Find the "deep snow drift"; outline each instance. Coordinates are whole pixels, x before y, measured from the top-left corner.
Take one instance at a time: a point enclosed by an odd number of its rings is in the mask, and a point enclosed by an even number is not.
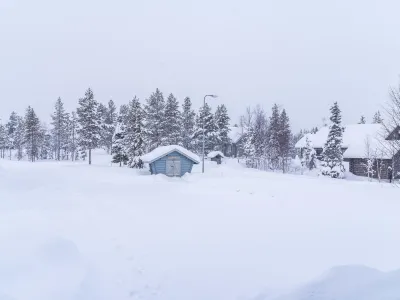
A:
[[[92,300],[113,299],[190,300],[306,299],[311,292],[315,299],[352,299],[383,299],[383,293],[400,297],[398,272],[385,273],[400,268],[400,211],[399,190],[387,184],[347,181],[268,173],[241,168],[234,160],[219,166],[208,162],[205,175],[196,172],[181,179],[152,176],[126,168],[110,167],[107,156],[94,156],[94,166],[78,163],[36,162],[38,163],[0,161],[0,300]],[[314,279],[336,265],[364,265],[381,270],[382,272],[360,267],[343,267],[345,271],[333,271],[321,279]],[[354,288],[348,287],[346,277],[356,273]],[[370,291],[365,288],[364,278],[373,281]]]

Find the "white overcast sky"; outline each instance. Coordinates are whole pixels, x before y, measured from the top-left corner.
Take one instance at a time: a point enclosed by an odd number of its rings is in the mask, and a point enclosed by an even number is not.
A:
[[[0,117],[7,118],[12,109],[22,114],[30,104],[44,120],[48,119],[58,96],[62,97],[68,110],[74,109],[78,100],[90,85],[99,101],[106,102],[112,97],[117,104],[126,103],[136,94],[142,101],[158,87],[166,94],[173,92],[180,100],[189,95],[198,108],[204,94],[214,93],[220,96],[214,103],[226,103],[234,122],[248,105],[260,104],[269,111],[274,102],[287,109],[294,129],[320,125],[322,117],[327,116],[329,107],[333,101],[339,101],[345,123],[356,123],[362,113],[369,119],[386,100],[389,86],[397,84],[400,72],[400,1],[396,0],[201,0],[70,0],[66,1],[44,0],[0,0]]]

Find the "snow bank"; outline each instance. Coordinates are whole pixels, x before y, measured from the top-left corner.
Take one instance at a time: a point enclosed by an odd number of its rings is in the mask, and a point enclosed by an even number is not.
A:
[[[141,157],[142,161],[146,163],[150,163],[158,159],[175,151],[176,151],[190,159],[196,163],[200,163],[200,159],[197,155],[186,149],[178,145],[171,145],[167,146],[161,146]]]
[[[368,300],[397,300],[400,296],[400,271],[388,272],[383,272],[369,267],[361,266],[348,265],[333,268],[325,275],[319,279],[295,291],[284,296],[274,297],[265,296],[256,298],[259,300],[305,300],[309,299],[318,300],[328,300],[332,299],[349,300],[359,299]]]
[[[201,174],[201,166],[197,165],[193,173],[182,180],[171,180],[156,176],[140,176],[128,168],[123,168],[62,162],[52,163],[2,162],[6,170],[0,184],[0,297],[18,300],[122,300],[135,299],[158,300],[215,300],[250,299],[260,291],[292,288],[303,285],[332,266],[354,264],[368,265],[386,272],[400,267],[400,227],[398,189],[388,184],[363,182],[353,182],[265,172],[242,168],[235,159],[227,159],[224,165],[206,164],[206,174]],[[385,273],[372,283],[388,289],[399,280],[396,274]]]
[[[2,244],[0,263],[1,267],[0,274],[0,299],[16,299],[20,300],[37,299],[48,300],[59,299],[66,300],[79,299],[77,295],[80,293],[83,285],[88,278],[87,275],[88,269],[77,248],[73,242],[60,238],[51,239],[42,243],[27,238],[25,239],[9,241],[8,245]],[[13,253],[6,253],[11,250]]]

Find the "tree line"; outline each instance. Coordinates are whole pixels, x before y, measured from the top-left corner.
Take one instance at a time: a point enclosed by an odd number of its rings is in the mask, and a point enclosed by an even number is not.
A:
[[[217,150],[223,150],[224,145],[229,143],[230,118],[225,104],[219,105],[214,112],[207,103],[196,113],[192,107],[191,99],[187,96],[181,106],[172,92],[165,100],[163,93],[158,89],[147,98],[143,105],[136,96],[118,109],[112,99],[105,105],[96,100],[93,91],[89,88],[83,97],[79,99],[77,109],[69,113],[65,109],[61,97],[56,100],[50,126],[40,121],[32,106],[27,108],[24,116],[20,116],[16,113],[12,112],[6,125],[0,124],[0,157],[20,160],[26,157],[33,162],[37,160],[87,160],[92,164],[92,149],[103,148],[109,153],[113,155],[113,162],[139,168],[143,166],[140,157],[145,153],[163,145],[180,145],[192,151],[200,153],[202,147],[203,127],[206,142],[205,146],[206,152]]]
[[[255,109],[247,108],[245,115],[241,116],[240,124],[243,128],[244,135],[243,138],[243,155],[246,159],[246,166],[254,168],[273,170],[281,169],[284,173],[288,171],[290,161],[294,154],[294,146],[296,137],[291,133],[289,118],[285,109],[280,109],[277,104],[274,104],[270,117],[268,117],[264,110],[258,105]]]

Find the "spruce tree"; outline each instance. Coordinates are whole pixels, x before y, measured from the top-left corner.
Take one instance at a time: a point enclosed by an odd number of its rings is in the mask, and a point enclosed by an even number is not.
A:
[[[362,115],[359,122],[357,123],[360,124],[366,124],[366,120],[364,116]]]
[[[55,110],[51,116],[52,122],[51,121],[52,128],[51,132],[53,136],[54,145],[54,149],[56,154],[56,158],[59,162],[61,159],[61,150],[67,146],[68,132],[68,113],[65,112],[64,105],[60,97],[59,97],[55,104]]]
[[[143,163],[141,157],[144,153],[145,149],[144,148],[145,144],[144,135],[144,112],[142,108],[138,98],[134,96],[134,99],[130,101],[127,119],[127,122],[123,139],[124,147],[129,160],[128,163],[130,167],[135,168],[143,168]]]
[[[329,131],[328,137],[324,147],[323,153],[322,170],[322,174],[334,178],[344,178],[343,155],[342,150],[343,128],[341,125],[341,112],[336,101],[330,109],[331,113]]]
[[[318,132],[318,127],[313,127],[310,132],[310,133],[314,134]]]
[[[280,120],[280,113],[277,104],[274,104],[273,108],[272,109],[272,114],[270,118],[267,134],[267,136],[268,144],[267,142],[268,155],[271,165],[272,170],[273,169],[277,169],[279,165],[279,158],[280,146],[279,142]]]
[[[230,123],[230,119],[226,106],[223,104],[217,107],[214,118],[215,118],[215,122],[217,127],[217,141],[219,145],[220,150],[224,149],[225,145],[229,143],[229,135],[230,129],[229,125]]]
[[[7,139],[6,143],[7,143],[6,147],[9,151],[9,158],[11,161],[12,151],[14,149],[15,149],[14,141],[15,139],[15,134],[18,124],[18,115],[14,112],[12,112],[6,125],[6,129]]]
[[[17,116],[16,118],[17,122],[16,121],[17,125],[13,134],[13,147],[16,151],[16,157],[19,161],[23,158],[24,154],[23,149],[24,149],[25,137],[25,125],[24,120],[21,116]],[[10,160],[11,158],[11,151],[10,153]]]
[[[68,131],[69,137],[68,150],[71,154],[71,160],[74,161],[78,158],[78,150],[77,152],[78,146],[78,133],[77,135],[78,127],[78,120],[76,112],[73,111],[70,116],[70,118],[68,124]]]
[[[7,138],[6,129],[4,125],[2,124],[0,124],[0,158],[5,158],[5,152],[7,144]]]
[[[165,124],[165,103],[163,95],[158,88],[147,100],[145,108],[146,117],[145,121],[145,125],[147,136],[147,144],[149,152],[162,145],[163,145],[163,141]]]
[[[189,97],[186,97],[182,106],[182,143],[184,148],[191,150],[193,150],[193,146],[194,147],[192,138],[193,138],[195,123],[195,118],[196,114],[195,113],[192,109],[192,105],[191,101]]]
[[[182,118],[181,114],[179,110],[179,104],[177,100],[171,92],[168,98],[165,107],[165,120],[163,145],[181,145],[182,143],[181,128],[182,130]]]
[[[51,134],[47,128],[48,127],[44,124],[40,124],[39,144],[39,155],[40,159],[45,160],[53,159],[52,142],[52,138]]]
[[[208,153],[214,150],[218,142],[217,135],[218,137],[218,131],[217,126],[215,123],[214,115],[212,113],[211,108],[207,103],[201,107],[197,116],[196,121],[196,126],[194,134],[194,138],[196,149],[198,153],[202,153],[203,137],[203,125],[204,127],[204,133],[205,153]]]
[[[310,170],[311,170],[316,167],[316,154],[315,150],[312,146],[312,144],[307,134],[306,139],[306,144],[304,148],[303,149],[304,152],[303,157],[303,165]]]
[[[101,135],[101,116],[98,108],[99,106],[97,102],[94,98],[93,91],[89,88],[86,92],[84,98],[79,99],[79,105],[77,112],[79,127],[78,131],[79,137],[79,145],[82,151],[88,150],[89,154],[89,166],[92,161],[92,150],[98,147]]]
[[[118,163],[121,167],[123,163],[125,166],[129,160],[125,147],[124,142],[124,137],[126,133],[126,128],[128,121],[129,105],[124,104],[120,106],[119,114],[117,120],[117,125],[115,133],[113,140],[112,152],[113,158],[112,163]]]
[[[254,160],[256,155],[255,140],[255,131],[253,126],[252,125],[248,127],[247,126],[243,139],[243,144],[244,142],[243,149],[243,154],[246,159],[246,166],[250,168],[255,166],[254,165]]]
[[[102,143],[106,149],[108,154],[109,152],[110,154],[112,146],[113,138],[115,132],[117,120],[117,116],[116,107],[112,99],[108,102],[108,106],[106,109],[103,122],[102,123],[102,130],[103,132],[102,137],[103,141]]]
[[[282,164],[282,169],[284,174],[287,171],[288,167],[288,160],[291,149],[290,147],[291,145],[290,140],[291,142],[291,132],[290,128],[289,119],[286,113],[285,109],[283,109],[280,115],[279,120],[278,142],[279,146],[279,154]]]
[[[24,139],[26,146],[27,153],[30,160],[33,162],[38,158],[39,154],[39,150],[40,128],[40,122],[36,114],[33,109],[29,106],[26,111],[25,118],[25,130]]]
[[[380,111],[377,111],[374,115],[373,119],[373,123],[376,124],[381,124],[383,123],[383,119],[382,119]]]
[[[267,119],[264,111],[260,106],[256,106],[258,107],[253,111],[254,119],[252,131],[253,131],[253,144],[255,152],[254,155],[257,159],[259,159],[263,158],[266,152],[267,131],[268,129]]]
[[[114,137],[113,138],[113,142],[111,154],[113,155],[112,159],[112,163],[116,163],[120,165],[120,168],[123,164],[126,165],[129,159],[127,154],[125,151],[124,138],[126,130],[126,128],[124,123],[124,119],[120,114],[117,119],[117,125]]]

